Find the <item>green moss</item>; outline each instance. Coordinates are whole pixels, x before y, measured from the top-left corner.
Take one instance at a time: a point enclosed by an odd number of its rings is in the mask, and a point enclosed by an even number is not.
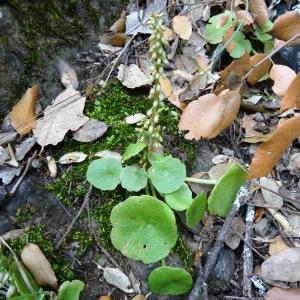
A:
[[[78,255],[79,257],[85,254],[88,248],[92,243],[93,239],[91,235],[85,231],[77,229],[73,229],[75,230],[72,230],[67,239],[67,243],[79,242],[77,243],[79,244]]]
[[[62,259],[60,255],[54,249],[52,244],[49,240],[45,235],[44,231],[45,229],[44,225],[38,224],[40,225],[35,225],[31,226],[26,234],[18,239],[9,241],[8,243],[18,257],[20,257],[22,249],[26,246],[27,243],[33,243],[39,246],[44,254],[49,260],[58,278],[59,282],[63,282],[65,280],[69,280],[75,278],[75,275],[71,269],[71,266],[69,260]],[[3,248],[3,253],[9,256],[10,254],[7,249]]]
[[[36,209],[30,206],[26,205],[21,205],[23,206],[19,207],[15,215],[14,220],[15,223],[22,223],[30,220],[35,215],[36,211]]]
[[[173,252],[179,256],[180,260],[183,265],[183,267],[187,269],[188,271],[192,273],[193,271],[193,263],[194,261],[192,253],[186,242],[181,239],[183,238],[179,238],[175,246],[172,251]]]

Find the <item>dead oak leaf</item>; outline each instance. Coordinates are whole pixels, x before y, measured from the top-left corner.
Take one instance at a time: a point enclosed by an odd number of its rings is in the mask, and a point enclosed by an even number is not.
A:
[[[248,175],[248,179],[252,179],[261,177],[267,175],[272,169],[291,143],[300,135],[300,116],[296,116],[286,121],[275,130],[269,139],[261,144],[257,149],[255,153],[251,163],[250,168]]]
[[[299,11],[295,10],[294,11],[290,11],[282,15],[275,20],[273,27],[270,33],[275,37],[280,40],[287,41],[293,37],[300,33],[300,18]],[[297,38],[297,39],[291,42],[290,42],[288,46],[292,46],[300,44],[300,37]]]
[[[22,96],[21,100],[14,106],[10,114],[12,125],[19,134],[24,135],[30,133],[35,126],[36,118],[35,114],[35,110],[36,102],[38,94],[38,87],[39,86],[35,85],[27,89],[26,93]]]
[[[122,64],[119,66],[117,78],[121,81],[123,85],[131,89],[150,84],[150,77],[145,74],[137,65],[133,64],[131,64],[128,66]]]
[[[183,16],[175,16],[172,20],[173,30],[178,34],[181,39],[188,40],[190,37],[192,33],[192,26],[187,17]]]
[[[190,130],[185,136],[186,139],[194,139],[198,140],[202,138],[206,138],[210,139],[215,137],[232,123],[235,118],[240,106],[240,94],[236,91],[223,90],[218,96],[212,93],[202,96],[196,100],[189,103],[182,113],[179,124],[179,130]]]
[[[281,113],[291,108],[295,108],[300,109],[300,71],[293,80],[287,89],[285,93],[281,104],[280,111]]]
[[[270,77],[274,82],[272,89],[275,94],[279,96],[283,96],[288,88],[290,84],[294,79],[296,77],[296,73],[290,68],[288,66],[282,65],[273,64],[273,65],[270,71]]]
[[[42,146],[45,146],[50,144],[55,145],[62,141],[65,135],[69,130],[74,131],[84,125],[84,124],[90,119],[83,115],[83,111],[85,104],[86,98],[81,96],[79,92],[75,90],[71,86],[63,92],[57,96],[52,105],[50,105],[45,109],[43,118],[37,121],[36,128],[32,131],[37,138],[37,143]]]
[[[265,24],[269,17],[268,9],[266,4],[265,0],[250,0],[249,3],[249,9],[250,13],[254,15],[255,17],[254,21],[259,27],[263,27],[264,23]]]
[[[250,65],[254,68],[250,75],[247,78],[247,82],[251,85],[253,85],[259,81],[269,70],[271,66],[271,62],[270,59],[268,59],[262,63],[257,66],[256,65],[266,58],[267,54],[259,53],[256,54],[250,57]]]

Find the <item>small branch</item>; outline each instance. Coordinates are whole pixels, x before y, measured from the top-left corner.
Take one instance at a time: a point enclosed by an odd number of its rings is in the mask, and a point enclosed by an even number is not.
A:
[[[272,208],[266,208],[266,209],[271,215],[282,227],[284,232],[291,232],[292,230],[292,228],[289,223],[287,219],[279,212]]]
[[[252,297],[252,290],[251,279],[253,268],[253,256],[252,252],[253,234],[253,225],[255,214],[253,203],[248,203],[247,211],[246,216],[246,221],[245,240],[243,254],[243,295],[247,297]]]
[[[209,185],[214,185],[219,181],[215,180],[205,179],[198,178],[188,177],[184,180],[187,182],[190,182],[195,183]]]
[[[290,43],[291,42],[300,37],[300,33],[297,34],[281,45],[277,48],[275,49],[268,55],[263,59],[256,64],[252,66],[251,70],[248,71],[241,79],[241,81],[245,80],[255,69],[267,60],[269,59],[275,54]]]
[[[92,190],[92,186],[91,184],[86,194],[83,202],[81,206],[76,215],[68,227],[64,234],[59,241],[56,246],[56,249],[60,248],[61,244],[62,244],[69,233],[73,227],[75,223],[81,214],[88,202],[89,201]]]
[[[8,143],[8,151],[10,155],[10,159],[11,158],[8,162],[5,163],[7,164],[14,167],[18,167],[19,165],[18,161],[17,160],[14,152],[12,147],[10,143]]]
[[[19,186],[27,174],[32,164],[32,162],[37,156],[37,150],[35,150],[33,154],[29,159],[23,173],[18,180],[12,189],[9,193],[9,196],[13,196],[16,192]]]
[[[197,278],[193,288],[188,296],[188,300],[198,300],[203,292],[202,286],[206,286],[206,283],[211,272],[215,266],[219,253],[223,246],[225,238],[229,230],[232,223],[234,217],[238,211],[241,206],[247,202],[250,196],[249,187],[249,183],[247,183],[241,187],[238,193],[235,201],[231,209],[227,215],[224,222],[223,226],[219,232],[215,242],[211,250],[207,254],[207,261],[204,267],[203,276],[201,279],[199,275]]]

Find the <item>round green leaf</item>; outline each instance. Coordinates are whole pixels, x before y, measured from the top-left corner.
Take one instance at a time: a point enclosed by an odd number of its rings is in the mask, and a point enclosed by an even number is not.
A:
[[[245,169],[237,163],[233,163],[228,169],[224,175],[220,178],[218,182],[214,187],[208,199],[208,208],[209,212],[213,215],[217,215],[221,217],[225,217],[231,208],[234,202],[236,196],[240,188],[244,183],[246,181],[247,173]]]
[[[169,254],[170,249],[174,247],[177,239],[177,230],[175,216],[171,209],[163,202],[151,196],[142,195],[131,197],[115,206],[111,212],[110,219],[113,227],[111,233],[111,239],[114,246],[117,249],[124,255],[135,260],[140,260],[146,263],[154,263],[165,257]]]
[[[58,295],[58,300],[79,300],[80,294],[84,287],[85,286],[83,282],[79,280],[75,280],[71,281],[67,281],[63,282],[59,288]]]
[[[120,175],[121,183],[122,187],[129,191],[134,191],[136,192],[140,190],[146,186],[148,178],[148,175],[144,169],[136,167],[130,166],[126,166],[128,167],[123,168]]]
[[[122,168],[121,163],[115,159],[111,158],[102,158],[94,161],[89,165],[87,172],[87,179],[93,186],[102,190],[114,190],[120,182],[120,175]]]
[[[191,228],[195,227],[202,219],[204,215],[206,210],[207,200],[206,194],[203,192],[201,193],[195,197],[192,203],[186,212],[186,225]]]
[[[266,20],[264,24],[263,24],[261,28],[264,33],[268,32],[272,30],[274,23],[273,25],[272,21],[268,20]]]
[[[148,281],[150,289],[153,293],[161,295],[175,295],[184,294],[188,292],[193,286],[193,281],[191,276],[188,272],[183,269],[179,268],[175,268],[166,266],[162,266],[155,269],[151,272],[148,278]]]
[[[142,143],[137,143],[133,144],[129,144],[125,151],[122,158],[124,162],[125,161],[135,156],[141,152],[146,146],[146,144]]]
[[[192,193],[187,184],[183,184],[179,189],[171,193],[167,194],[165,194],[165,200],[168,205],[173,209],[178,211],[182,211],[187,209],[191,204],[193,200],[192,197]]]
[[[168,156],[158,161],[154,161],[151,168],[148,171],[149,177],[157,190],[162,193],[168,194],[173,192],[180,188],[184,183],[186,176],[186,170],[185,165],[181,163],[179,159]]]

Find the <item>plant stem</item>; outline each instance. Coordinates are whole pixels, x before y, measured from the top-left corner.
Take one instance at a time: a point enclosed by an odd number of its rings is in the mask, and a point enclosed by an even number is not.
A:
[[[161,264],[162,266],[166,266],[165,258],[161,259]]]
[[[217,180],[204,179],[198,178],[187,177],[185,180],[187,182],[197,183],[199,184],[214,185],[217,183]]]
[[[145,188],[145,193],[148,195],[150,195],[149,187],[149,183],[148,182]]]
[[[149,183],[151,191],[153,197],[157,197],[156,191],[152,183],[150,181]]]

